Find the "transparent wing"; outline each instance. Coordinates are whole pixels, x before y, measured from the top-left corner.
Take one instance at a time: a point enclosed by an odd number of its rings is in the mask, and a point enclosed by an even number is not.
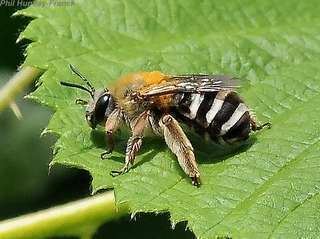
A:
[[[158,85],[143,89],[140,93],[140,95],[146,97],[150,97],[158,95],[163,95],[168,94],[190,92],[195,93],[208,92],[219,91],[225,89],[233,90],[238,87],[237,78],[235,78],[223,75],[212,75],[199,74],[195,75],[188,75],[170,76],[168,80]]]

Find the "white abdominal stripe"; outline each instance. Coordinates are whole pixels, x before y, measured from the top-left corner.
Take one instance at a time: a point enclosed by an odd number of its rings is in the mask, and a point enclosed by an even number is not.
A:
[[[215,98],[213,103],[209,111],[207,112],[206,117],[207,125],[211,125],[210,124],[213,120],[216,115],[220,110],[221,109],[224,102],[224,100],[222,100]]]
[[[221,136],[225,135],[232,127],[236,125],[245,113],[250,111],[247,106],[246,106],[235,92],[225,90],[223,91],[207,93],[184,93],[181,97],[180,102],[178,106],[179,112],[186,117],[195,122],[191,124],[200,126],[205,131],[211,132],[212,135]]]
[[[222,126],[220,131],[220,135],[223,135],[227,133],[241,118],[248,110],[247,106],[245,104],[241,103],[240,103],[232,115],[227,122],[225,122]]]
[[[203,100],[204,96],[204,94],[192,94],[192,100],[191,104],[189,108],[190,110],[189,117],[190,119],[194,119],[196,116],[200,105]]]

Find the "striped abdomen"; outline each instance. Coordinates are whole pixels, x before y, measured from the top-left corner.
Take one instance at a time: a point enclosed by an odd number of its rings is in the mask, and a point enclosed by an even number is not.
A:
[[[251,129],[250,126],[250,115],[249,110],[247,107],[236,93],[232,91],[216,91],[218,92],[198,93],[186,93],[179,95],[178,105],[176,106],[175,111],[177,114],[177,118],[189,125],[195,128],[196,132],[202,135],[206,134],[209,135],[212,140],[219,142],[223,139],[223,141],[230,143],[248,138]]]

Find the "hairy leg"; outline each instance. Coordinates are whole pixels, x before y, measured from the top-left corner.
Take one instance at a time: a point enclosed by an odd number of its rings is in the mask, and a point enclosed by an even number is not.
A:
[[[179,163],[181,167],[184,171],[191,179],[193,185],[198,186],[200,185],[200,173],[198,169],[197,165],[193,151],[193,148],[190,142],[177,121],[170,115],[167,114],[160,118],[159,125],[162,130],[166,143],[171,150],[177,157]]]
[[[113,135],[117,130],[118,129],[120,124],[122,121],[122,114],[120,109],[115,109],[109,116],[105,124],[106,142],[108,146],[108,150],[101,154],[101,159],[105,159],[109,157],[107,156],[112,153],[113,150],[115,145],[114,144]]]
[[[149,112],[145,111],[145,112],[141,113],[138,117],[130,121],[130,126],[132,131],[132,135],[129,139],[127,143],[125,159],[125,163],[122,169],[118,170],[114,170],[110,172],[112,176],[116,176],[127,172],[133,164],[135,159],[135,157],[140,148],[142,144],[142,141],[144,129],[147,125]]]

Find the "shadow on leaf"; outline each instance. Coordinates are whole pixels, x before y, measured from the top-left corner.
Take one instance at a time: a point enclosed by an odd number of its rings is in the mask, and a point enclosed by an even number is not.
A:
[[[146,137],[138,154],[136,162],[132,168],[138,167],[140,165],[151,160],[158,153],[165,150],[166,146],[162,139],[153,137]],[[123,155],[123,156],[116,156],[112,154],[105,160],[111,160],[123,163],[124,162],[124,155],[126,147],[127,139],[129,138],[129,134],[126,132],[119,132],[114,137],[115,147],[113,151]],[[98,130],[92,130],[90,136],[93,143],[96,147],[106,150],[107,148],[105,137],[105,132]]]
[[[232,145],[223,145],[217,144],[211,141],[207,141],[200,136],[193,132],[188,132],[188,135],[193,146],[198,164],[212,164],[217,163],[223,161],[240,153],[244,152],[250,148],[257,140],[256,135],[251,135],[249,139],[243,142]],[[159,152],[163,152],[167,147],[163,139],[159,137],[154,137],[145,137],[143,144],[140,150],[133,168],[137,167],[153,159]],[[124,156],[116,156],[112,153],[107,160],[111,160],[123,163],[127,139],[130,137],[127,131],[118,132],[114,137],[115,145],[114,151]],[[106,150],[107,148],[105,137],[105,133],[100,130],[92,130],[90,135],[92,141],[96,147]],[[175,157],[172,153],[172,157],[175,158]]]
[[[256,135],[251,135],[249,139],[240,143],[236,143],[232,145],[222,145],[209,141],[204,140],[202,137],[192,132],[190,136],[191,141],[194,148],[196,159],[199,164],[212,164],[217,163],[223,161],[240,153],[247,151],[257,140]]]

